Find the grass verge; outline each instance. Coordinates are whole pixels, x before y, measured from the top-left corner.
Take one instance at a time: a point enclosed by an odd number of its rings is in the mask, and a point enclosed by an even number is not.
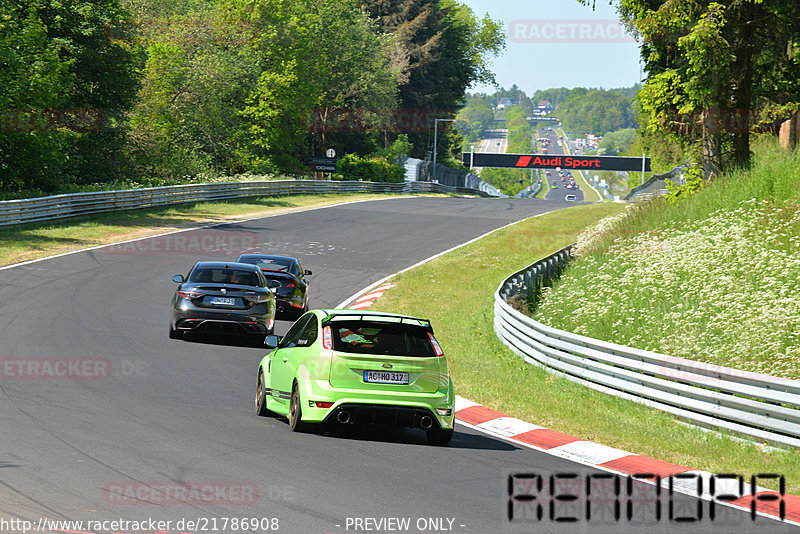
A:
[[[551,291],[544,292],[533,317],[555,328],[658,353],[800,381],[800,281],[797,274],[800,263],[800,208],[799,153],[781,151],[776,141],[756,143],[753,167],[724,175],[673,205],[663,198],[636,205],[614,221],[604,221],[602,228],[589,229],[581,239],[577,258]]]
[[[0,265],[12,264],[84,248],[209,224],[276,214],[307,208],[320,207],[350,201],[393,197],[399,195],[384,195],[366,194],[340,195],[265,197],[248,198],[236,201],[190,203],[164,207],[99,214],[87,218],[71,219],[42,223],[33,223],[4,228],[0,228]]]
[[[625,207],[614,203],[596,203],[557,211],[523,221],[395,277],[396,286],[374,304],[374,308],[430,318],[448,358],[458,394],[514,417],[589,440],[693,468],[719,473],[755,474],[765,472],[781,473],[786,476],[788,491],[800,494],[800,453],[769,451],[728,437],[686,426],[668,414],[628,401],[603,394],[548,373],[526,363],[498,340],[493,329],[493,293],[501,282],[510,274],[574,241],[583,229],[604,217],[621,211]]]

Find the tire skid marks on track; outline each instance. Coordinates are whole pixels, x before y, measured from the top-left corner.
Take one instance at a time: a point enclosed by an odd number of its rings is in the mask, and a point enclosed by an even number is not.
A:
[[[461,424],[491,435],[509,440],[517,444],[532,448],[582,464],[625,476],[640,473],[647,473],[661,477],[664,487],[669,483],[666,479],[674,475],[698,475],[707,482],[714,473],[702,471],[595,443],[519,420],[456,395],[456,420]],[[749,511],[754,498],[758,499],[757,506],[759,515],[776,518],[780,517],[779,501],[765,501],[760,499],[766,496],[778,494],[774,491],[756,485],[754,493],[734,500],[719,503],[732,507]],[[800,496],[783,495],[786,523],[800,525]],[[697,496],[697,487],[693,479],[673,479],[674,491]],[[707,489],[702,496],[706,499],[712,498]]]
[[[249,222],[290,214],[294,214],[331,208],[336,208],[347,205],[386,200],[412,198],[404,195],[385,198],[356,200],[321,206],[293,209],[284,212],[248,217],[240,219],[234,218],[225,221],[215,222],[177,229],[151,235],[127,239],[123,236],[119,236],[120,241],[115,241],[72,250],[43,257],[6,265],[0,266],[1,271],[50,260],[66,256],[108,248],[117,245],[121,245],[187,232],[218,227],[238,225]]]

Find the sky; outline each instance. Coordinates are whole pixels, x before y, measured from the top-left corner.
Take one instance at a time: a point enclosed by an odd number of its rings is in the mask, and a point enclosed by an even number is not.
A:
[[[579,5],[578,0],[459,0],[470,7],[479,19],[488,13],[492,19],[500,21],[507,32],[506,50],[492,61],[491,66],[498,84],[506,89],[515,84],[530,96],[538,89],[557,87],[600,87],[604,88],[629,87],[640,81],[639,47],[633,39],[624,34],[613,6],[608,5],[608,0],[597,0],[595,10],[590,6]],[[494,93],[495,87],[479,84],[468,91]]]

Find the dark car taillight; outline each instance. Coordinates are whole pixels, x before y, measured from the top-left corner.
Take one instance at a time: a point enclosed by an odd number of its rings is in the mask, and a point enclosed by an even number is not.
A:
[[[177,291],[177,294],[181,297],[188,299],[193,299],[198,298],[204,296],[204,293],[199,292],[195,291]]]
[[[253,295],[245,295],[243,298],[247,301],[253,304],[261,303],[266,302],[270,300],[270,296],[267,294],[257,294]]]

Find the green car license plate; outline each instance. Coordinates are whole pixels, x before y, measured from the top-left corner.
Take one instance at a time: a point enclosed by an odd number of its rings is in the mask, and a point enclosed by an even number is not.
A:
[[[371,383],[405,384],[409,384],[409,374],[406,372],[397,372],[373,371],[365,370],[363,373],[364,382]]]

